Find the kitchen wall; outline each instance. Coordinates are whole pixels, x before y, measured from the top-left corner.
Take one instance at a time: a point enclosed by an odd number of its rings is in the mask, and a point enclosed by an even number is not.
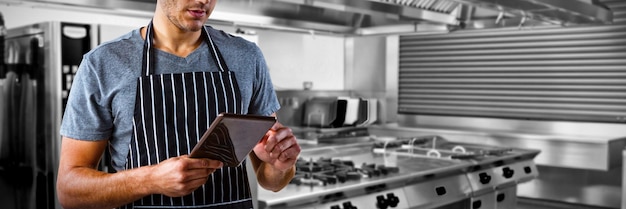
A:
[[[264,53],[276,90],[283,90],[303,89],[303,82],[307,81],[313,83],[312,90],[345,90],[344,74],[345,62],[344,64],[345,52],[345,38],[337,36],[326,36],[311,34],[290,33],[265,30],[257,31],[259,38],[259,45]]]

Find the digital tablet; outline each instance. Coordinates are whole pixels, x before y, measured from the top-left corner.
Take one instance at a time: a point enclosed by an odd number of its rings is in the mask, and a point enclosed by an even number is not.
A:
[[[276,118],[272,116],[242,115],[226,113],[221,113],[211,124],[207,131],[203,135],[198,143],[193,149],[189,155],[192,158],[207,158],[222,161],[226,167],[234,167],[239,165],[259,142],[276,122]]]

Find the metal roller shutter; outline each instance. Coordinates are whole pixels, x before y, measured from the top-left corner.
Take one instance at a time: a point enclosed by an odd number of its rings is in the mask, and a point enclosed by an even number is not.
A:
[[[626,122],[626,24],[617,24],[609,26],[502,30],[458,31],[450,34],[407,36],[400,36],[399,102],[398,113],[414,115],[444,115],[546,120],[557,120],[603,122]]]

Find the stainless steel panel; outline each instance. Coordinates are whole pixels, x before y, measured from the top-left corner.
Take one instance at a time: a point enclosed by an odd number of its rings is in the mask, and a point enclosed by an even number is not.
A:
[[[393,189],[380,192],[376,192],[372,193],[362,196],[351,198],[348,200],[342,200],[324,203],[318,205],[314,205],[315,209],[332,209],[333,206],[342,208],[346,208],[343,204],[349,204],[357,208],[382,208],[377,206],[377,196],[381,196],[385,197],[389,194],[392,194],[398,198],[400,202],[394,207],[390,207],[388,208],[405,209],[410,208],[408,204],[405,200],[410,199],[405,196],[402,187],[397,189]]]
[[[622,200],[621,193],[621,184],[622,168],[613,169],[608,171],[601,171],[577,169],[542,166],[538,166],[540,174],[537,179],[524,183],[518,185],[518,196],[528,199],[547,200],[551,201],[578,205],[582,208],[602,207],[603,208],[619,208]]]
[[[539,164],[575,168],[603,170],[607,170],[618,165],[614,163],[609,162],[608,153],[610,152],[608,144],[585,143],[575,142],[567,142],[566,139],[559,140],[541,139],[533,139],[507,138],[504,136],[496,136],[490,143],[499,143],[514,147],[521,147],[533,149],[538,149],[543,151],[534,160]]]
[[[621,190],[621,209],[626,209],[626,150],[625,148],[622,152],[622,176],[621,181],[622,179]]]
[[[410,185],[404,188],[406,196],[409,197],[409,205],[413,208],[434,208],[456,202],[468,198],[471,193],[471,187],[465,175],[457,175],[448,177],[424,182]]]
[[[511,186],[513,187],[502,188],[496,191],[496,208],[503,209],[512,209],[517,207],[517,187],[515,186]]]
[[[500,184],[495,177],[494,169],[483,169],[485,170],[480,170],[472,172],[467,173],[468,178],[472,189],[473,196],[482,196],[486,193],[490,193],[494,192],[495,185]]]
[[[471,117],[449,116],[448,117],[438,116],[411,115],[401,114],[399,117],[399,123],[398,127],[415,128],[436,128],[445,131],[446,129],[455,130],[476,131],[478,135],[490,134],[491,132],[517,134],[521,137],[525,134],[544,135],[550,138],[560,138],[567,137],[569,141],[596,142],[606,143],[609,141],[616,140],[626,135],[626,125],[617,123],[599,123],[566,121],[543,121],[521,120],[498,118],[483,118]]]
[[[472,196],[481,196],[486,194],[495,192],[498,189],[502,189],[502,186],[507,186],[515,185],[533,180],[539,175],[537,168],[531,159],[528,161],[522,161],[511,164],[467,173],[468,178],[473,192]]]
[[[496,193],[495,191],[491,191],[491,192],[477,196],[472,197],[471,199],[472,209],[495,209],[497,208],[496,203]]]
[[[421,135],[436,134],[452,141],[524,148],[541,150],[540,154],[534,159],[537,164],[561,167],[600,170],[609,170],[621,165],[621,158],[619,154],[626,143],[626,138],[621,137],[626,128],[619,124],[605,124],[562,122],[544,122],[513,120],[476,118],[450,117],[416,117],[404,115],[399,115],[399,120],[409,126],[399,126],[389,125],[371,129],[372,134],[384,134],[389,132],[381,129],[390,129],[393,135]]]

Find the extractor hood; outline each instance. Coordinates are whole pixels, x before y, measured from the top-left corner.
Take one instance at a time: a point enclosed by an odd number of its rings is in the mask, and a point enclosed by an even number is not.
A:
[[[448,30],[448,26],[456,26],[460,24],[456,14],[461,4],[450,0],[438,0],[446,5],[420,8],[378,1],[358,0],[230,0],[219,2],[214,19],[220,19],[220,12],[226,12],[232,14],[246,14],[247,18],[236,18],[235,24],[242,24],[264,26],[276,26],[308,30],[316,32],[342,34],[367,35],[385,33],[397,33],[416,32],[420,30]],[[227,21],[227,18],[221,18]]]
[[[524,0],[220,0],[210,20],[213,24],[226,24],[244,27],[254,27],[305,32],[344,35],[367,35],[445,32],[452,30],[518,26],[529,25],[554,25],[565,26],[583,24],[608,24],[612,22],[612,12],[593,0]],[[148,17],[154,11],[156,0],[20,0],[0,0],[10,2],[24,2],[96,8],[120,12],[142,12]]]
[[[470,5],[472,10],[463,21],[467,27],[475,28],[508,27],[516,24],[521,27],[534,24],[547,25],[558,25],[565,26],[580,25],[603,24],[611,24],[613,20],[613,14],[610,9],[597,0],[454,0],[466,5]]]

